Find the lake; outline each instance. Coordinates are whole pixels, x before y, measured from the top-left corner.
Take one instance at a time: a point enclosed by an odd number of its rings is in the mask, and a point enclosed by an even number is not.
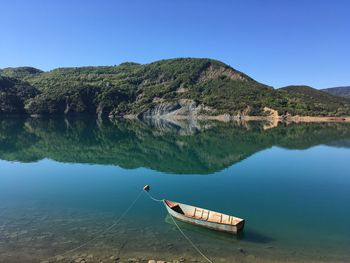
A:
[[[162,204],[153,201],[143,194],[120,223],[105,233],[98,235],[115,222],[136,198],[145,184],[151,185],[151,194],[157,198],[165,198],[230,214],[246,219],[244,232],[235,236],[177,222],[186,235],[214,262],[350,262],[350,123],[327,123],[281,124],[276,127],[261,122],[238,123],[199,122],[129,121],[113,121],[79,117],[67,119],[10,118],[0,118],[0,262],[125,262],[145,261],[150,259],[187,262],[206,262],[188,243],[177,229]],[[70,250],[94,238],[94,240],[79,249],[66,254]]]

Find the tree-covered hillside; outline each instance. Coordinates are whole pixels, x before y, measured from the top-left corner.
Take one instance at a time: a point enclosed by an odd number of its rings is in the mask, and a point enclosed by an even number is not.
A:
[[[25,113],[24,106],[26,101],[30,99],[35,97],[38,93],[37,89],[36,89],[29,84],[23,81],[16,79],[8,77],[2,76],[0,74],[0,114],[11,114],[15,113],[17,114],[21,114]]]
[[[350,98],[350,86],[344,86],[342,87],[336,87],[324,89],[322,91],[326,92],[333,95],[348,98]]]
[[[14,78],[23,80],[24,79],[31,76],[41,74],[39,73],[43,73],[43,71],[32,67],[19,67],[15,68],[8,68],[0,69],[0,74],[4,76]]]
[[[289,113],[293,115],[308,115],[331,116],[345,116],[349,114],[350,100],[343,98],[338,97],[319,90],[314,89],[308,86],[288,86],[278,90],[282,96],[288,101],[286,108]],[[316,114],[307,114],[310,112],[314,113]]]
[[[267,107],[278,110],[279,114],[319,115],[326,116],[350,116],[350,100],[338,98],[311,88],[298,89],[297,93],[290,88],[276,90],[259,82],[221,62],[209,59],[180,58],[176,59],[163,60],[143,65],[129,62],[114,66],[67,68],[60,68],[45,72],[28,67],[0,69],[0,75],[10,78],[25,87],[30,87],[34,90],[31,96],[23,97],[21,106],[17,105],[12,113],[24,112],[22,113],[43,115],[85,113],[112,116],[134,115],[139,116],[174,114],[191,115],[218,115],[222,114],[239,115],[262,115],[266,114],[263,108]],[[4,85],[0,83],[0,88],[7,95]]]

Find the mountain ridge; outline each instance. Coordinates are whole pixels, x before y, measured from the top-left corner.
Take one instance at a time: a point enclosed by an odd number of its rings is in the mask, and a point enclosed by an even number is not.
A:
[[[220,61],[203,58],[176,58],[156,61],[148,64],[139,64],[131,62],[123,63],[117,66],[73,67],[59,68],[46,72],[30,67],[10,68],[0,69],[0,78],[4,81],[0,82],[0,114],[18,113],[32,115],[62,115],[84,113],[110,117],[143,118],[153,117],[162,118],[211,118],[222,119],[243,118],[247,116],[271,117],[271,108],[281,118],[298,115],[303,116],[314,116],[335,117],[350,116],[350,99],[342,98],[304,86],[296,86],[277,89],[258,82],[249,76]],[[23,102],[23,108],[15,111],[1,105],[5,105],[9,84],[3,80],[9,78],[14,82],[19,83],[23,89],[34,90],[28,98],[16,93],[16,99]]]
[[[348,98],[350,98],[350,86],[338,86],[340,87],[335,87],[323,89],[321,90],[323,91],[333,95]]]

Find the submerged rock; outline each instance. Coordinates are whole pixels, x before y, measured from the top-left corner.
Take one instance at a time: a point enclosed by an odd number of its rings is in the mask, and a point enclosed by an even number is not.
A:
[[[56,261],[61,261],[65,259],[65,257],[61,256],[57,256],[56,259]]]
[[[246,253],[246,251],[242,248],[238,248],[238,251],[241,253]]]

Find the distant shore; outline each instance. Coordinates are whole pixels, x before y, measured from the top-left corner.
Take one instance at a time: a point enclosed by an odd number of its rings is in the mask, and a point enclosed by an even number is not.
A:
[[[350,122],[350,116],[339,117],[331,116],[274,116],[268,115],[270,116],[251,116],[247,115],[239,116],[231,116],[227,114],[211,116],[206,115],[190,116],[179,115],[173,116],[160,116],[148,117],[151,118],[169,120],[213,120],[226,122],[233,121],[258,121],[279,122],[293,122],[297,123],[302,122]],[[138,119],[137,115],[125,115],[124,118],[129,119]]]
[[[350,117],[342,117],[322,116],[296,116],[280,117],[274,118],[276,117],[264,116],[246,116],[241,119],[249,121],[250,120],[264,120],[272,122],[276,121],[283,122],[297,122],[295,123],[302,122],[350,122]]]
[[[222,114],[220,115],[162,115],[158,116],[146,117],[146,119],[161,119],[167,121],[188,121],[192,120],[205,121],[220,121],[224,122],[237,121],[266,121],[272,123],[279,122],[283,122],[306,123],[308,122],[317,123],[324,122],[322,123],[331,122],[350,122],[350,116],[300,116],[298,115],[294,116],[290,115],[286,116],[271,115],[263,116],[241,115],[240,116],[236,115]],[[92,116],[97,117],[94,115],[81,113],[83,114],[75,113],[77,114],[58,115],[24,114],[10,114],[0,115],[0,120],[3,116],[4,118],[13,117],[20,117],[43,118],[48,118],[80,116]],[[110,119],[119,118],[132,120],[141,119],[138,115],[134,114],[127,114],[119,117],[111,116],[109,117]]]

